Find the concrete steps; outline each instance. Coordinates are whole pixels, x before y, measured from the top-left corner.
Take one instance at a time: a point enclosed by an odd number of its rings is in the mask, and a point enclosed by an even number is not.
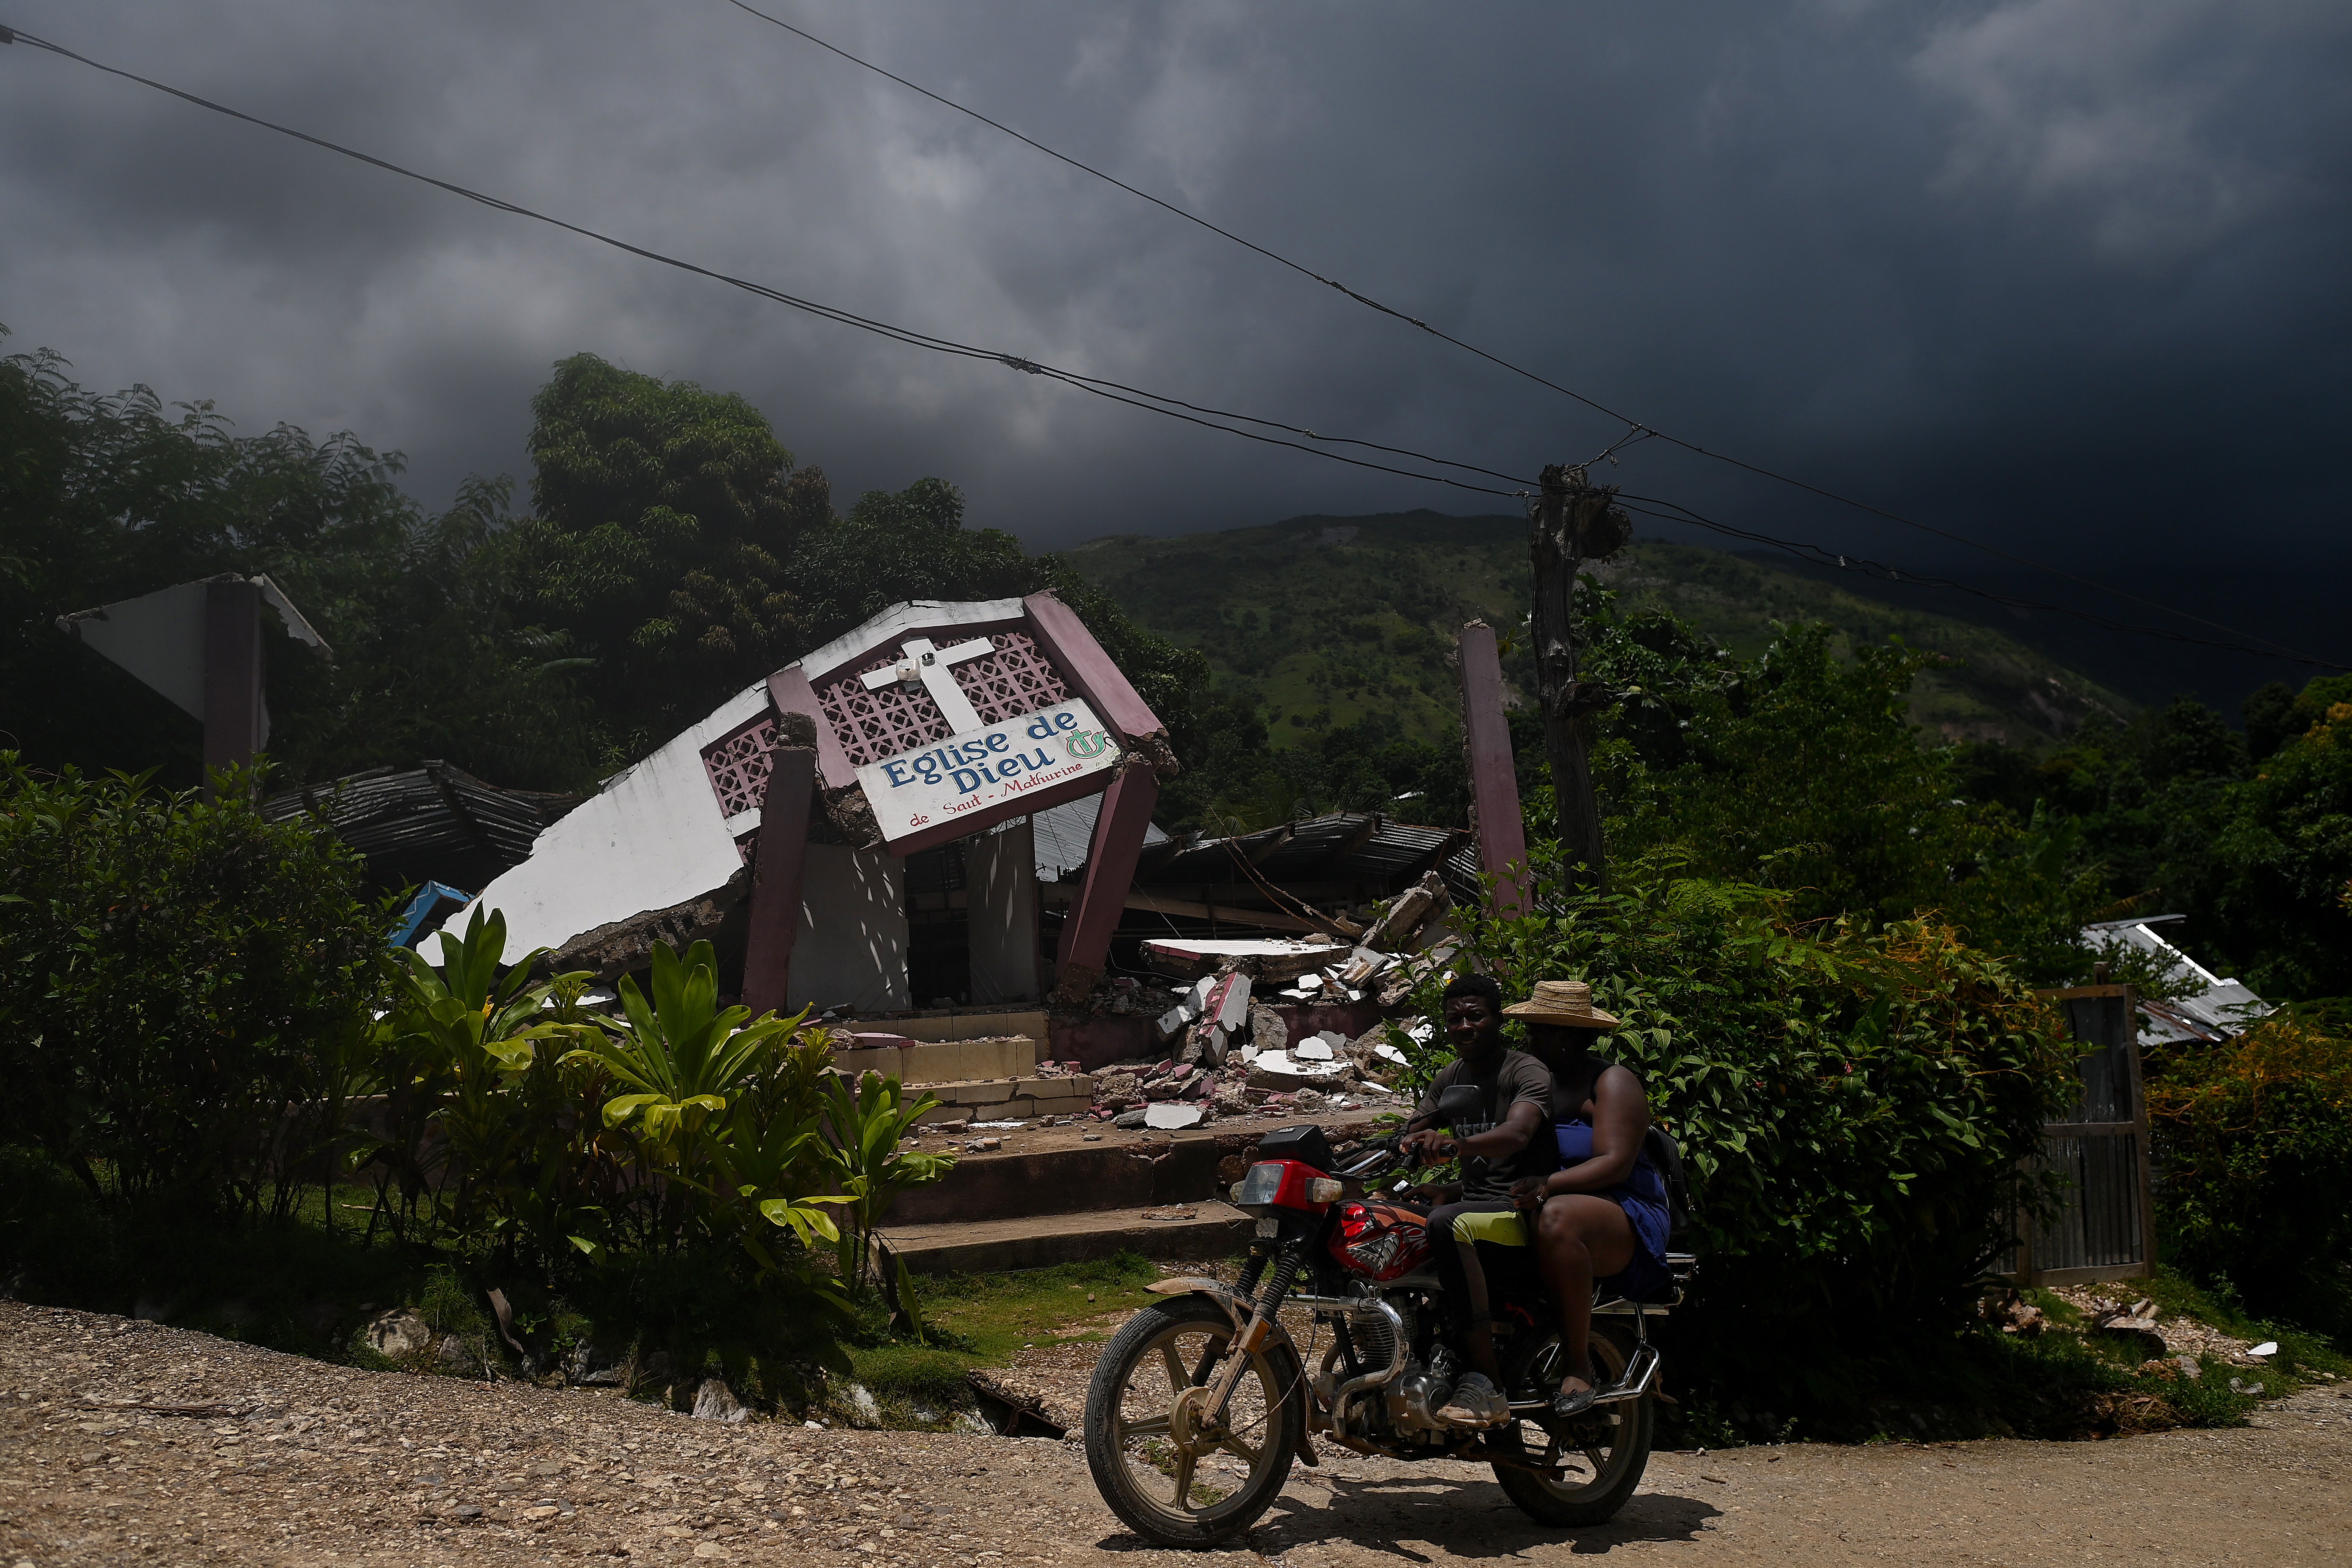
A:
[[[1271,1120],[1213,1123],[1210,1129],[1175,1133],[1119,1132],[1097,1122],[1017,1134],[1024,1147],[963,1156],[942,1181],[900,1194],[882,1221],[883,1241],[915,1273],[983,1272],[1105,1258],[1124,1249],[1170,1260],[1223,1258],[1245,1247],[1253,1221],[1221,1200],[1260,1136],[1280,1122]],[[1336,1142],[1366,1134],[1372,1117],[1361,1111],[1321,1118]]]
[[[984,1121],[1076,1116],[1087,1110],[1094,1096],[1095,1079],[1087,1074],[1040,1078],[998,1078],[907,1085],[910,1095],[925,1091],[942,1103],[919,1119],[919,1124],[966,1121]]]
[[[897,1036],[870,1032],[851,1037],[858,1043],[833,1053],[833,1067],[854,1079],[871,1072],[911,1085],[933,1086],[1003,1079],[1021,1079],[1034,1075],[1039,1058],[1035,1037],[1017,1035],[950,1041],[890,1043]]]
[[[1150,1207],[1209,1200],[1219,1196],[1219,1164],[1225,1152],[1212,1133],[1162,1135],[1146,1142],[1133,1134],[1111,1133],[1098,1142],[960,1157],[956,1166],[941,1182],[900,1193],[884,1219],[886,1234],[903,1226],[928,1226]]]
[[[992,1272],[1098,1259],[1125,1249],[1159,1258],[1208,1259],[1225,1257],[1244,1246],[1253,1226],[1250,1216],[1219,1201],[1170,1206],[1153,1218],[1136,1209],[1081,1211],[1013,1218],[965,1220],[885,1227],[885,1241],[913,1273]]]

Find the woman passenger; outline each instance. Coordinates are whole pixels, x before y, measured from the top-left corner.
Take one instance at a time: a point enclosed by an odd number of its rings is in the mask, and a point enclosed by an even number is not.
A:
[[[1588,1344],[1594,1280],[1605,1279],[1617,1294],[1643,1300],[1671,1279],[1664,1254],[1671,1222],[1664,1180],[1642,1149],[1651,1116],[1641,1080],[1630,1069],[1591,1054],[1593,1043],[1620,1021],[1592,1005],[1590,986],[1581,982],[1539,982],[1529,1000],[1503,1009],[1527,1025],[1527,1050],[1550,1071],[1554,1084],[1552,1116],[1560,1151],[1560,1170],[1516,1183],[1512,1192],[1536,1234],[1538,1263],[1559,1310],[1566,1373],[1552,1401],[1553,1414],[1565,1419],[1591,1407],[1598,1388]]]

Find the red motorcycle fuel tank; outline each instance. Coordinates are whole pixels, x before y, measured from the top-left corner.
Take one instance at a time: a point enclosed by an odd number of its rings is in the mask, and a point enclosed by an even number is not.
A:
[[[1350,1201],[1340,1205],[1328,1245],[1331,1257],[1349,1271],[1383,1282],[1409,1274],[1428,1262],[1433,1245],[1423,1215],[1408,1208],[1383,1203]]]

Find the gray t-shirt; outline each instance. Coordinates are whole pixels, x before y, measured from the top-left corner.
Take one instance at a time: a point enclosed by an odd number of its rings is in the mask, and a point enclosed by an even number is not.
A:
[[[1524,1175],[1548,1173],[1557,1167],[1556,1143],[1551,1128],[1553,1081],[1549,1072],[1536,1058],[1518,1050],[1506,1050],[1498,1062],[1489,1063],[1484,1072],[1473,1073],[1466,1061],[1459,1058],[1439,1071],[1416,1110],[1415,1119],[1433,1115],[1441,1091],[1458,1084],[1470,1084],[1485,1095],[1487,1110],[1455,1123],[1451,1131],[1458,1141],[1486,1131],[1507,1119],[1510,1107],[1523,1100],[1535,1105],[1540,1114],[1539,1126],[1527,1147],[1508,1159],[1493,1161],[1483,1178],[1464,1184],[1464,1201],[1488,1201],[1508,1197],[1511,1185]]]

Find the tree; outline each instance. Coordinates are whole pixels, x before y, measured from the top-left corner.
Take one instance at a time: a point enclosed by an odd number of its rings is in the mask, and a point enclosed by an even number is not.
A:
[[[1932,915],[1953,923],[1975,947],[2007,957],[2033,979],[2061,979],[2086,962],[2075,934],[2100,893],[2077,829],[2037,816],[2021,823],[2004,808],[1959,798],[1951,752],[1921,746],[1908,719],[1906,697],[1914,676],[1936,658],[1891,642],[1838,658],[1826,626],[1788,626],[1754,662],[1707,646],[1671,617],[1652,614],[1614,621],[1605,596],[1596,599],[1593,668],[1623,696],[1607,722],[1598,757],[1612,839],[1626,858],[1643,856],[1727,880],[1759,880],[1786,890],[1788,914],[1799,921],[1853,918],[1869,925]]]
[[[2326,706],[2309,730],[2283,742],[2247,780],[2230,785],[2218,804],[2214,883],[2210,899],[2224,954],[2258,993],[2276,1000],[2352,995],[2352,913],[2341,898],[2352,873],[2352,676],[2315,679],[2298,701],[2299,712]]]
[[[167,407],[144,385],[110,395],[89,394],[68,378],[66,361],[48,350],[0,361],[0,689],[5,689],[5,738],[33,767],[148,770],[177,787],[199,782],[198,722],[53,626],[57,616],[223,572],[267,573],[280,583],[336,651],[331,664],[295,653],[284,637],[266,637],[273,730],[268,747],[283,775],[297,781],[436,755],[508,784],[571,787],[594,778],[574,691],[547,638],[509,616],[503,482],[470,480],[449,512],[429,519],[395,486],[400,457],[374,451],[346,432],[318,442],[289,425],[244,437],[207,402]]]
[[[607,763],[632,761],[707,710],[734,689],[786,662],[799,651],[807,630],[784,568],[801,532],[830,522],[829,488],[819,469],[798,470],[763,416],[740,396],[626,371],[584,353],[562,361],[532,401],[533,517],[517,524],[514,599],[518,617],[560,636],[563,652],[593,662]]]
[[[2272,1001],[2352,994],[2352,925],[2339,895],[2352,867],[2352,774],[2347,774],[2339,706],[2352,700],[2352,677],[2315,679],[2300,694],[2276,682],[2252,694],[2243,706],[2248,733],[2241,739],[2214,710],[2185,697],[2121,725],[2094,721],[2049,757],[1990,756],[1985,747],[1961,752],[1960,782],[1972,799],[2002,804],[2017,814],[2042,810],[2051,823],[2079,835],[2083,851],[2096,867],[2112,912],[2175,913],[2184,918],[2174,938],[2213,967],[2235,974]]]

